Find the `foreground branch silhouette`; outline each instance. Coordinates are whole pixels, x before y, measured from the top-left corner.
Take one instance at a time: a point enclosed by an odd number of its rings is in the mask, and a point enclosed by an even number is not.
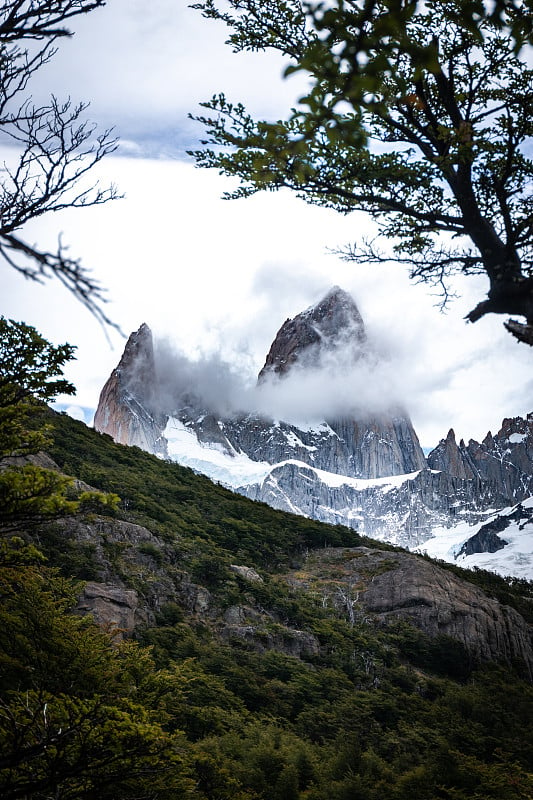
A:
[[[69,99],[61,101],[53,95],[44,104],[34,103],[30,96],[32,78],[56,53],[58,40],[72,34],[64,24],[74,17],[85,14],[105,5],[104,0],[26,1],[0,2],[0,143],[6,147],[5,161],[0,172],[0,254],[6,263],[28,279],[39,282],[55,276],[103,323],[115,326],[101,308],[105,298],[103,289],[77,257],[71,257],[60,239],[54,252],[29,242],[23,231],[28,222],[42,216],[65,209],[99,205],[119,197],[116,186],[101,187],[91,179],[91,171],[106,156],[116,149],[117,141],[109,129],[98,134],[95,125],[85,119],[86,103],[74,103]]]
[[[243,197],[263,189],[291,188],[307,202],[346,213],[359,209],[368,212],[378,223],[380,240],[389,242],[384,252],[373,242],[358,241],[341,251],[346,259],[370,264],[393,260],[408,265],[412,279],[438,286],[445,302],[454,294],[449,281],[455,274],[487,276],[488,294],[466,317],[471,323],[490,313],[517,315],[526,319],[505,325],[521,342],[533,343],[533,163],[529,156],[533,125],[533,71],[528,68],[523,53],[532,41],[531,3],[500,0],[489,15],[486,4],[467,0],[419,3],[394,0],[339,1],[325,5],[294,0],[231,0],[224,4],[211,0],[194,5],[206,17],[223,21],[231,31],[228,41],[234,51],[277,49],[288,60],[287,75],[299,71],[309,80],[310,89],[284,121],[255,121],[240,103],[231,103],[222,93],[203,104],[209,114],[195,118],[207,128],[206,148],[192,152],[198,164],[241,178],[241,187],[227,197]]]

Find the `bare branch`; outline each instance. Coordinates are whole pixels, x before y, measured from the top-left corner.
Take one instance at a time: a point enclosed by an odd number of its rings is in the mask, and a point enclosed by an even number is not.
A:
[[[56,253],[28,243],[21,231],[28,222],[46,214],[67,209],[99,205],[120,197],[114,185],[104,188],[90,181],[91,172],[103,157],[116,151],[117,140],[109,129],[98,134],[95,126],[84,119],[87,103],[73,104],[70,99],[62,102],[52,95],[49,102],[37,106],[26,95],[32,76],[55,55],[57,38],[71,35],[64,23],[76,16],[87,13],[106,4],[103,0],[0,0],[0,133],[12,149],[14,160],[0,166],[0,254],[8,265],[28,279],[40,282],[51,277],[59,279],[103,325],[117,327],[102,310],[101,305],[105,300],[100,286],[81,265],[80,259],[68,257],[60,239]],[[24,48],[26,40],[40,40],[42,44]]]
[[[111,326],[120,332],[119,326],[111,320],[102,310],[101,304],[108,302],[105,296],[105,291],[98,282],[92,279],[88,270],[82,267],[80,259],[72,259],[67,256],[65,248],[59,238],[57,253],[52,253],[38,250],[16,237],[9,234],[2,234],[0,238],[0,253],[7,263],[26,278],[42,284],[46,278],[55,277],[104,325]],[[24,260],[20,263],[16,256],[23,256]]]
[[[22,39],[29,39],[54,38],[58,36],[70,36],[71,32],[62,25],[66,20],[89,12],[105,5],[106,0],[15,0],[4,0],[0,5],[0,42],[18,41]]]

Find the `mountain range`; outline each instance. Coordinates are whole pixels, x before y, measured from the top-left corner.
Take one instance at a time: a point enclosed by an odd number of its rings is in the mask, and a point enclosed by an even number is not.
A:
[[[378,407],[368,408],[358,398],[365,395],[363,385],[321,418],[315,413],[312,419],[282,419],[261,411],[223,408],[194,385],[189,385],[162,365],[158,345],[146,323],[129,337],[122,358],[102,390],[94,421],[95,428],[112,436],[119,443],[133,445],[196,470],[254,500],[317,520],[356,528],[360,533],[468,566],[480,565],[506,575],[533,578],[533,414],[505,420],[497,434],[488,433],[483,441],[458,442],[452,429],[426,458],[408,414],[398,402],[382,398]],[[333,387],[339,374],[361,374],[371,381],[373,365],[379,360],[352,296],[335,286],[319,303],[283,323],[275,337],[258,376],[256,393],[273,397],[290,386],[303,396],[330,382]]]

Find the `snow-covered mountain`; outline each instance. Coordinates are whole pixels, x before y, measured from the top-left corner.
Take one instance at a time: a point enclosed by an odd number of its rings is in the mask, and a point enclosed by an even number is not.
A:
[[[356,528],[362,533],[472,566],[477,564],[520,577],[533,577],[532,541],[526,535],[533,523],[524,510],[533,494],[533,415],[505,421],[496,436],[489,435],[481,442],[457,443],[452,430],[425,459],[407,412],[396,403],[380,402],[379,409],[362,409],[354,397],[353,407],[319,420],[289,421],[250,411],[219,412],[213,400],[202,396],[197,386],[174,382],[161,370],[149,327],[144,325],[130,337],[121,360],[102,390],[94,425],[121,443],[137,446],[195,469],[251,498],[291,512]],[[303,391],[309,390],[308,374],[318,375],[321,381],[334,380],[335,371],[355,371],[375,357],[356,304],[347,293],[335,286],[319,303],[285,322],[277,333],[258,378],[259,389],[283,390],[289,380]],[[520,518],[522,529],[497,551],[493,540],[483,533],[487,525],[498,525],[498,511],[503,521]]]

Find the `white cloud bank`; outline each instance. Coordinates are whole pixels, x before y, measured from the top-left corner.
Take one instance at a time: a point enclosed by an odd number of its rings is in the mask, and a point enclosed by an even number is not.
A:
[[[110,302],[105,309],[127,334],[147,322],[158,338],[167,338],[192,361],[214,353],[252,381],[262,366],[272,340],[283,321],[318,301],[334,283],[353,294],[373,341],[388,360],[390,373],[379,370],[343,386],[340,395],[376,393],[403,398],[424,446],[432,446],[453,426],[459,436],[482,438],[488,429],[497,430],[503,417],[526,413],[533,408],[531,352],[504,332],[501,319],[493,316],[467,326],[462,317],[486,291],[482,280],[463,281],[459,288],[464,295],[442,316],[424,286],[411,285],[401,267],[373,269],[345,263],[327,253],[327,248],[353,239],[368,222],[362,214],[343,217],[325,209],[310,207],[287,193],[257,195],[246,201],[227,202],[219,199],[228,181],[209,171],[198,170],[183,162],[112,158],[103,163],[99,175],[102,182],[116,181],[127,199],[97,208],[67,213],[36,222],[29,230],[29,239],[54,246],[59,232],[64,231],[64,240],[108,291]],[[67,340],[77,346],[77,359],[66,372],[79,391],[74,403],[84,408],[95,408],[101,388],[120,357],[125,341],[111,331],[112,350],[97,323],[62,287],[52,283],[45,286],[31,285],[2,263],[2,314],[35,325],[47,338],[58,343]],[[309,387],[304,397],[320,397],[320,388]]]
[[[279,81],[280,63],[251,55],[234,56],[224,44],[225,28],[207,21],[178,0],[138,0],[115,0],[99,10],[75,21],[76,36],[65,42],[31,89],[36,100],[53,92],[59,97],[92,100],[89,115],[103,126],[114,125],[135,158],[108,158],[95,174],[104,185],[114,181],[127,198],[98,208],[45,217],[26,229],[28,239],[53,248],[61,231],[73,257],[80,256],[109,293],[108,314],[127,334],[146,321],[159,338],[167,337],[191,364],[218,358],[218,380],[233,405],[235,393],[246,395],[282,322],[318,300],[335,283],[352,293],[379,351],[387,354],[387,370],[375,369],[369,374],[342,378],[336,397],[372,400],[396,395],[404,400],[423,444],[431,447],[452,425],[460,436],[482,438],[488,429],[498,428],[502,418],[533,410],[531,350],[514,342],[494,315],[468,327],[461,318],[485,295],[484,281],[473,279],[457,284],[464,297],[454,303],[445,317],[439,314],[425,288],[411,285],[401,268],[374,269],[345,264],[325,251],[368,232],[369,218],[356,214],[342,217],[328,210],[310,207],[285,193],[257,195],[246,201],[224,202],[219,199],[229,182],[214,173],[194,169],[190,163],[168,158],[169,153],[182,153],[200,134],[186,119],[199,101],[220,90],[249,103],[251,110],[265,117],[280,115],[298,93],[294,80]],[[57,343],[68,340],[77,347],[77,359],[66,372],[79,391],[76,398],[66,402],[87,409],[96,407],[99,391],[118,360],[125,341],[109,331],[114,350],[93,318],[60,285],[32,286],[2,262],[1,314],[35,325],[48,338]],[[298,395],[286,383],[284,405],[328,405],[320,380]],[[235,373],[243,379],[243,387],[234,386]]]
[[[176,410],[184,396],[193,395],[199,398],[205,409],[223,416],[230,416],[235,413],[255,413],[290,422],[315,422],[347,415],[360,417],[388,412],[404,403],[405,387],[397,365],[371,351],[354,362],[351,351],[342,349],[326,353],[317,368],[300,368],[295,365],[285,377],[272,376],[258,384],[251,362],[238,364],[226,361],[217,353],[193,359],[173,349],[168,341],[156,342],[156,362],[160,385],[160,401],[163,410],[169,413]]]

